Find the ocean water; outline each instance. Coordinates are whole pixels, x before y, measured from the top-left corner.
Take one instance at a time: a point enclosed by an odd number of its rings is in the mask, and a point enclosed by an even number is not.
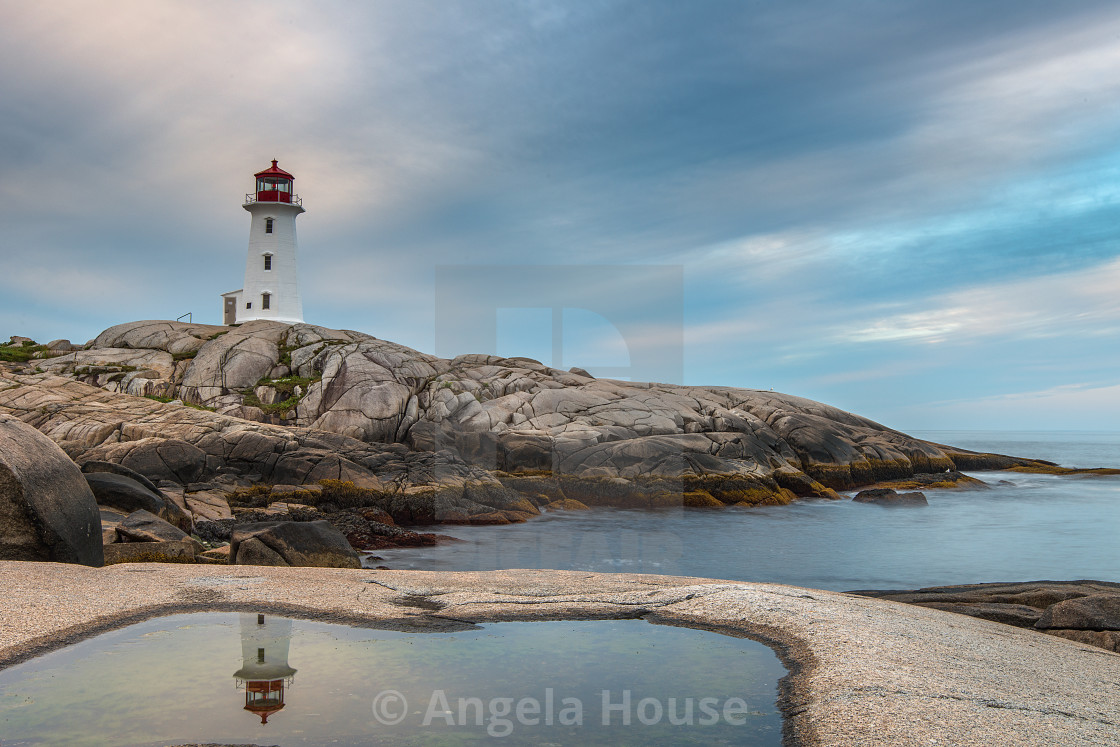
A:
[[[891,508],[845,501],[802,500],[788,506],[714,510],[673,509],[654,511],[601,509],[577,512],[554,512],[527,523],[493,527],[456,527],[436,530],[459,540],[431,548],[380,551],[365,564],[392,568],[454,571],[537,568],[665,574],[743,581],[774,582],[828,590],[903,589],[937,585],[1052,579],[1120,580],[1120,476],[1057,476],[996,472],[970,473],[988,484],[986,489],[926,491],[929,507]],[[1120,466],[1120,433],[936,432],[914,433],[920,437],[965,448],[1045,459],[1073,467]]]
[[[0,733],[5,747],[155,747],[191,743],[252,744],[281,746],[464,745],[496,742],[512,745],[660,744],[664,745],[781,744],[781,718],[776,706],[777,681],[787,673],[772,650],[756,641],[635,620],[499,623],[450,632],[404,632],[351,627],[268,616],[262,625],[255,614],[198,613],[159,618],[113,631],[0,671]]]
[[[913,431],[910,435],[926,440],[972,450],[1036,458],[1055,462],[1067,467],[1103,467],[1120,468],[1120,432],[1078,431],[942,431]]]

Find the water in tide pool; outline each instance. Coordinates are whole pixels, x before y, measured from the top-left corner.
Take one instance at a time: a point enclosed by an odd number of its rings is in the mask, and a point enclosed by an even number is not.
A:
[[[108,633],[0,671],[0,732],[5,747],[153,747],[206,743],[294,746],[463,745],[498,742],[511,745],[665,744],[678,745],[781,745],[781,717],[776,707],[777,681],[787,673],[772,650],[755,641],[634,620],[498,623],[445,632],[405,632],[349,627],[252,614],[202,613],[159,618]]]
[[[520,568],[544,568],[681,575],[742,581],[775,582],[828,590],[903,589],[937,585],[1052,579],[1120,580],[1120,476],[1057,476],[1010,473],[976,472],[989,486],[988,490],[926,491],[929,507],[903,509],[841,501],[802,500],[788,506],[710,511],[698,510],[553,512],[528,523],[494,527],[458,527],[439,530],[462,541],[430,548],[382,551],[366,565],[405,569],[462,571]],[[970,449],[1044,459],[1078,467],[1120,467],[1120,433],[1057,433],[935,431],[914,433],[917,437]]]

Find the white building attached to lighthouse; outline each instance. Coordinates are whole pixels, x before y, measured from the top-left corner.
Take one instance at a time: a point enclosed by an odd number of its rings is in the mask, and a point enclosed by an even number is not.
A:
[[[300,198],[293,191],[294,176],[278,167],[275,158],[270,168],[255,174],[256,191],[246,195],[243,207],[252,215],[243,289],[223,294],[223,323],[227,325],[262,319],[284,322],[303,322],[302,302],[299,290],[295,217],[304,212]]]

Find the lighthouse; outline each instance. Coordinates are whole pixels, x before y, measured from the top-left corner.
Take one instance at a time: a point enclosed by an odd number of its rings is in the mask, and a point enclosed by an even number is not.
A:
[[[243,289],[223,294],[223,323],[228,325],[261,319],[284,322],[303,322],[303,314],[298,279],[296,217],[304,212],[301,199],[293,192],[294,175],[278,167],[277,159],[273,159],[270,167],[255,174],[255,191],[246,195],[243,207],[252,215]]]

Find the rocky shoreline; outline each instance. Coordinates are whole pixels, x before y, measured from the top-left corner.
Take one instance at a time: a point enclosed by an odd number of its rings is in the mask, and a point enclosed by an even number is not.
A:
[[[1049,462],[970,451],[920,440],[827,405],[770,391],[599,380],[581,370],[559,371],[527,359],[472,355],[446,360],[353,331],[259,321],[230,328],[157,321],[117,325],[83,346],[16,338],[0,348],[0,423],[25,465],[8,469],[10,483],[0,496],[0,559],[74,560],[92,565],[141,560],[180,562],[302,564],[326,546],[341,550],[337,535],[356,551],[429,546],[449,538],[422,530],[436,524],[504,524],[525,521],[552,510],[783,505],[800,498],[839,499],[838,491],[872,486],[855,498],[887,505],[924,505],[923,488],[978,487],[961,469],[1011,469],[1052,472],[1063,469]],[[299,524],[258,533],[239,560],[234,535],[262,524]],[[319,558],[324,565],[355,565],[358,556],[334,551]],[[55,477],[25,468],[41,454]],[[38,484],[53,481],[62,487],[28,499]],[[72,538],[51,528],[52,521],[67,526]]]
[[[341,480],[389,496],[407,496],[413,516],[396,516],[401,523],[443,522],[496,513],[514,521],[536,514],[544,498],[595,505],[655,505],[673,500],[699,506],[781,504],[802,497],[836,498],[835,491],[963,469],[1049,469],[1057,465],[1030,459],[978,453],[916,439],[859,416],[803,398],[759,390],[597,380],[581,370],[561,371],[528,359],[472,355],[445,360],[354,331],[259,321],[232,328],[169,322],[136,322],[111,328],[80,348],[59,340],[42,347],[19,337],[0,351],[35,351],[0,365],[0,410],[36,427],[61,446],[76,462],[105,461],[126,465],[154,480],[181,485],[315,485],[322,479]]]

